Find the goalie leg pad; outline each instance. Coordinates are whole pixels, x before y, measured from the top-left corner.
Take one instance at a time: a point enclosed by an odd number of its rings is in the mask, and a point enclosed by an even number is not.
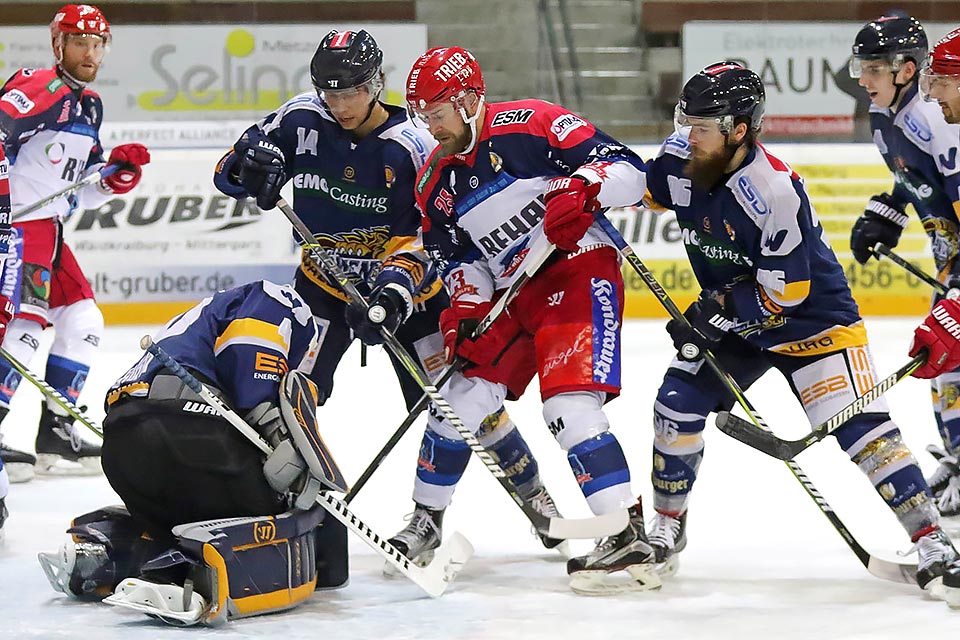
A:
[[[308,511],[293,511],[274,516],[223,519],[179,525],[173,529],[182,550],[198,563],[190,572],[189,580],[181,588],[185,591],[192,589],[203,598],[204,604],[200,623],[215,625],[230,619],[284,610],[295,606],[310,596],[317,584],[316,546],[318,526],[326,513],[318,506]],[[192,597],[182,600],[189,606],[193,602]],[[142,602],[140,607],[130,607],[143,611]],[[164,606],[171,606],[169,599]]]
[[[122,506],[111,506],[77,517],[67,532],[71,536],[56,553],[38,553],[38,560],[53,589],[73,597],[84,599],[100,599],[109,595],[124,577],[137,574],[145,561],[162,551],[165,545],[150,538]]]
[[[302,491],[297,501],[297,508],[306,509],[315,502],[316,494],[321,485],[335,491],[346,492],[347,485],[343,475],[321,436],[316,411],[318,393],[316,385],[303,374],[294,370],[285,374],[281,382],[280,407],[284,425],[289,433],[290,439],[309,470],[310,479],[320,482],[315,491]]]

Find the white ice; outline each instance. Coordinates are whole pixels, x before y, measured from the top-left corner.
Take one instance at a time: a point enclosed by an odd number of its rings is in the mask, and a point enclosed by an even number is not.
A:
[[[540,547],[522,514],[481,464],[471,464],[446,515],[445,530],[465,533],[477,553],[445,595],[433,601],[404,579],[383,579],[380,560],[357,538],[351,540],[352,576],[347,589],[317,594],[292,612],[232,622],[218,631],[170,628],[143,616],[100,605],[74,602],[51,590],[37,563],[36,553],[58,549],[71,517],[119,501],[104,478],[39,480],[11,486],[5,542],[0,547],[0,638],[84,638],[136,640],[216,634],[217,638],[275,637],[320,639],[505,638],[556,640],[560,638],[926,638],[955,627],[960,615],[911,586],[884,582],[869,575],[784,465],[720,434],[710,422],[705,456],[689,511],[689,546],[681,556],[680,572],[658,591],[592,599],[570,592],[561,557]],[[327,439],[348,479],[355,479],[406,415],[385,353],[374,348],[368,368],[361,370],[356,346],[341,365],[333,398],[321,411]],[[634,489],[650,503],[651,406],[672,351],[661,320],[628,322],[624,331],[624,395],[608,405],[610,420],[631,465]],[[864,548],[887,559],[910,547],[908,538],[869,484],[831,439],[799,455],[799,462]],[[353,503],[356,513],[382,534],[393,535],[409,511],[415,462],[423,421],[413,427]],[[536,387],[509,409],[538,458],[543,476],[565,516],[589,515],[562,452],[542,424]],[[926,473],[935,466],[922,447],[938,440],[929,407],[928,384],[909,378],[888,394],[894,415]],[[142,328],[109,328],[83,394],[93,417],[101,418],[104,391],[137,357]],[[771,373],[747,393],[763,416],[781,436],[797,437],[810,429],[782,379]],[[883,377],[903,364],[915,319],[868,321],[878,372]],[[7,442],[31,451],[40,395],[24,381],[4,428]],[[583,540],[574,549],[585,552],[590,543]]]

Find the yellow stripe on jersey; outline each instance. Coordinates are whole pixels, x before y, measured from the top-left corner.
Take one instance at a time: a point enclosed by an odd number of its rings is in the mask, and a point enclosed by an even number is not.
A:
[[[278,326],[255,318],[240,318],[232,321],[216,340],[213,352],[217,355],[229,346],[236,344],[244,344],[264,347],[278,350],[286,355],[289,351],[288,337],[282,334]]]
[[[423,248],[417,236],[392,236],[384,246],[381,256],[391,256],[397,253],[404,252],[422,252]]]
[[[850,326],[835,326],[825,331],[810,337],[769,347],[770,351],[790,356],[806,356],[830,353],[856,347],[861,347],[868,344],[867,334],[862,320]]]
[[[784,284],[784,291],[781,293],[769,287],[761,285],[769,298],[782,307],[789,307],[796,306],[808,297],[810,290],[810,280],[794,282]]]
[[[146,397],[149,390],[149,383],[143,382],[136,382],[123,385],[108,394],[107,399],[107,404],[112,405],[122,397],[127,396]]]

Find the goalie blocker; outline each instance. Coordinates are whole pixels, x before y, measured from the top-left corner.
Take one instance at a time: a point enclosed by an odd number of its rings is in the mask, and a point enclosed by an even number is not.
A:
[[[207,624],[294,607],[316,589],[344,587],[348,580],[346,528],[315,504],[320,489],[345,490],[343,476],[320,437],[316,417],[316,390],[304,375],[294,370],[282,377],[278,403],[262,403],[248,414],[248,420],[275,449],[264,463],[263,454],[173,375],[155,375],[146,397],[123,395],[112,398],[104,424],[103,470],[127,508],[109,508],[79,517],[68,532],[72,535],[58,554],[40,554],[40,562],[54,589],[75,597],[100,599],[116,591],[106,602],[152,615],[174,625]]]

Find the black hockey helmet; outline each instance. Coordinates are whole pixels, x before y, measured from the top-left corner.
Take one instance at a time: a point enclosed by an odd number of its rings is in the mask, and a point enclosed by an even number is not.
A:
[[[752,130],[757,131],[761,129],[765,106],[765,91],[762,81],[756,73],[735,61],[722,61],[708,66],[689,79],[684,86],[674,115],[677,127],[689,126],[688,118],[715,118],[722,133],[728,134],[733,130],[737,118],[745,119]]]
[[[861,74],[860,60],[885,60],[889,62],[894,73],[898,71],[903,63],[909,60],[919,66],[926,58],[928,51],[928,39],[920,22],[915,18],[902,11],[894,11],[865,24],[856,35],[852,48],[852,57],[850,63],[850,77],[858,78]]]
[[[318,92],[342,90],[360,86],[370,82],[374,83],[370,94],[377,95],[382,87],[381,70],[383,54],[373,37],[366,30],[352,31],[343,31],[331,30],[321,41],[311,61],[310,68],[312,83]]]

